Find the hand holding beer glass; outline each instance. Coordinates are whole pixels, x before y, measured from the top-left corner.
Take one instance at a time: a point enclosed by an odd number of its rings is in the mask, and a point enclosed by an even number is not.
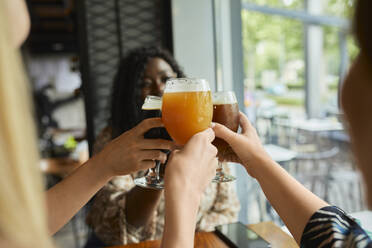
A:
[[[162,98],[151,96],[147,96],[143,109],[148,110],[162,109],[162,120],[167,131],[174,141],[179,145],[184,145],[195,134],[208,128],[209,127],[213,116],[213,121],[224,125],[235,132],[239,129],[239,110],[235,94],[231,91],[223,92],[218,92],[211,94],[207,80],[199,79],[175,78],[167,81],[166,87]],[[155,171],[151,169],[144,178],[136,179],[135,183],[140,186],[160,189],[164,187],[162,179],[159,175],[160,165],[158,162]],[[235,180],[235,177],[227,174],[223,171],[222,163],[220,162],[213,182],[229,182]],[[223,139],[216,138],[212,143],[218,148],[218,155],[222,157],[231,149],[227,143]],[[164,137],[157,138],[167,138],[163,135]]]
[[[163,164],[159,161],[155,161],[155,167],[148,170],[145,176],[137,178],[133,181],[136,185],[144,188],[159,189],[164,189],[164,184],[163,179],[164,169],[166,162]],[[161,111],[160,113],[161,106],[162,100],[161,102],[161,97],[155,96],[147,96],[142,107],[142,110],[144,119],[156,117],[161,117]],[[162,139],[171,140],[171,139],[165,128],[152,128],[144,134],[144,138],[149,139]],[[171,152],[167,150],[160,150],[168,155]]]
[[[162,115],[163,122],[168,132],[175,142],[182,145],[186,143],[191,136],[207,128],[210,124],[211,112],[210,91],[205,80],[195,79],[174,79],[167,82],[165,92],[163,96]],[[235,94],[231,91],[225,92],[217,92],[212,94],[213,110],[213,121],[224,125],[236,133],[239,126],[239,110]],[[234,181],[235,177],[227,174],[223,171],[222,162],[220,162],[213,182],[227,182]],[[213,143],[217,148],[219,155],[223,157],[231,148],[223,139],[216,138]]]
[[[239,110],[236,97],[233,91],[226,91],[224,92],[217,92],[212,94],[213,102],[213,122],[219,123],[225,126],[231,130],[237,132],[239,125]],[[216,176],[213,180],[213,182],[227,182],[234,181],[236,177],[226,174],[223,170],[223,166],[222,162],[219,162],[217,171]],[[216,146],[218,150],[218,156],[223,157],[228,153],[231,148],[228,143],[221,139],[215,138],[212,144]]]
[[[148,132],[146,138],[156,138],[169,139],[168,133],[175,142],[179,145],[185,145],[190,138],[195,134],[208,128],[212,120],[213,110],[212,98],[209,86],[207,80],[199,79],[178,78],[167,81],[166,87],[162,98],[154,96],[147,96],[141,110],[149,112],[146,116],[151,117],[160,116],[159,108],[162,109],[161,114],[166,131],[163,128],[153,129]],[[156,160],[156,165],[154,169],[149,169],[145,176],[134,180],[136,185],[147,188],[159,189],[163,189],[163,179],[160,173],[162,167],[160,162]]]

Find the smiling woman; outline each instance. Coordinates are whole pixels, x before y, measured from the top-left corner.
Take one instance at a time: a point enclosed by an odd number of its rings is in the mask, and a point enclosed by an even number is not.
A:
[[[163,191],[157,190],[140,188],[134,184],[134,179],[143,176],[144,170],[126,176],[113,178],[96,196],[94,203],[87,217],[87,222],[95,231],[90,238],[86,247],[124,244],[153,239],[160,239],[164,228],[165,202]],[[166,80],[173,77],[184,77],[183,73],[174,59],[168,52],[156,47],[143,47],[131,51],[122,59],[113,84],[111,112],[111,121],[98,137],[95,144],[95,153],[103,148],[107,142],[134,126],[145,117],[145,112],[140,109],[147,94],[162,96]],[[203,231],[211,231],[217,225],[236,221],[240,205],[233,184],[214,184],[210,183],[202,198],[199,210],[196,229]]]

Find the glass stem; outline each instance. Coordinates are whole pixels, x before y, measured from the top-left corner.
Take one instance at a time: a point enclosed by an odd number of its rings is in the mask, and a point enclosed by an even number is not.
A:
[[[153,177],[153,176],[155,173],[154,168],[149,168],[147,173],[146,176],[147,177]]]
[[[155,170],[156,178],[159,182],[160,179],[160,176],[161,162],[157,160],[156,161]]]
[[[219,161],[218,162],[218,167],[216,171],[217,171],[217,174],[222,174],[223,172],[223,162]]]

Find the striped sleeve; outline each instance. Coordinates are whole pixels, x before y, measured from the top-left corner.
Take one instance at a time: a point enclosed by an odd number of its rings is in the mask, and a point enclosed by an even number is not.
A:
[[[353,218],[349,216],[342,210],[336,207],[328,206],[317,211],[310,219],[304,230],[301,240],[301,247],[354,247],[358,248],[365,247],[372,247],[372,242],[364,230],[355,222]]]

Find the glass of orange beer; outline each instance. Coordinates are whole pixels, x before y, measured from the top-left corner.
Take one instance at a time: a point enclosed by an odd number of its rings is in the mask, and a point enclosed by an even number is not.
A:
[[[171,79],[167,81],[162,100],[162,120],[167,131],[174,141],[179,145],[184,145],[195,134],[208,128],[212,120],[213,110],[213,106],[211,93],[209,85],[207,81],[203,79],[178,78],[174,79]]]
[[[232,131],[237,132],[239,125],[239,110],[236,97],[233,91],[225,91],[223,92],[216,92],[212,94],[213,104],[213,122],[219,123],[227,127]],[[219,161],[217,172],[213,182],[227,182],[234,181],[236,178],[228,174],[223,171],[223,163]],[[218,148],[218,156],[222,156],[228,152],[231,148],[228,143],[221,139],[217,138],[212,143]]]

